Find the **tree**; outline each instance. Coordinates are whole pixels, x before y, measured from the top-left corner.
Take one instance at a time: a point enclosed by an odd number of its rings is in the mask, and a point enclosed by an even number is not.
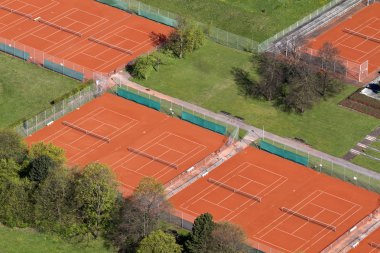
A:
[[[163,185],[154,178],[147,177],[142,179],[130,199],[126,199],[123,203],[117,227],[113,236],[113,239],[116,245],[124,251],[135,248],[142,239],[159,227],[159,221],[165,214],[170,212],[170,204],[166,197]]]
[[[79,212],[79,216],[86,232],[91,234],[94,238],[98,237],[100,232],[104,231],[111,221],[113,212],[118,195],[117,187],[114,175],[110,169],[104,165],[97,163],[93,163],[86,166],[76,180],[75,191],[75,199],[76,207]]]
[[[25,171],[23,172],[29,179],[38,183],[42,182],[47,176],[50,170],[57,168],[57,164],[50,157],[46,155],[41,155],[32,160],[29,164]]]
[[[213,220],[213,216],[212,215],[208,213],[204,213],[195,219],[191,234],[189,240],[185,245],[186,250],[191,253],[200,253],[207,252],[209,241],[210,243],[212,233],[215,227],[215,224]]]
[[[148,79],[149,76],[153,70],[157,68],[161,61],[160,57],[159,57],[155,54],[151,54],[143,56],[142,56],[138,58],[133,66],[133,68],[132,75],[138,78],[143,79]]]
[[[13,160],[12,159],[8,160],[4,159],[0,159],[0,184],[4,182],[4,183],[8,181],[12,181],[14,182],[19,180],[19,175],[21,168],[19,164],[18,164]]]
[[[1,182],[0,187],[0,222],[8,226],[13,227],[23,227],[33,220],[32,203],[31,205],[29,193],[31,189],[29,182],[26,180],[9,180]]]
[[[21,136],[12,130],[6,129],[0,129],[0,159],[8,159],[6,160],[12,159],[17,163],[21,164],[24,160],[26,156],[27,150],[26,146]]]
[[[226,253],[243,253],[248,252],[245,243],[246,236],[242,229],[236,225],[225,222],[217,223],[211,234],[210,249],[211,252]]]
[[[319,71],[317,74],[318,79],[318,83],[317,89],[319,93],[322,97],[329,96],[336,94],[342,90],[343,86],[342,82],[337,81],[331,73],[334,69],[339,68],[345,68],[338,59],[339,50],[333,46],[330,42],[325,42],[322,46],[318,52],[318,56],[321,62],[321,66]]]
[[[166,42],[165,47],[170,50],[179,58],[183,58],[188,53],[190,53],[200,48],[204,44],[205,36],[203,31],[197,26],[184,20],[180,20],[179,23],[178,28],[171,33],[168,38]]]
[[[76,221],[76,210],[74,202],[74,174],[72,171],[62,167],[57,168],[57,169],[50,171],[47,177],[40,185],[38,189],[35,193],[35,223],[41,230],[56,232],[64,236],[70,236],[75,233]]]
[[[59,166],[63,165],[66,161],[65,153],[64,149],[61,148],[56,146],[51,143],[46,144],[42,142],[41,142],[34,144],[30,147],[28,156],[30,160],[36,159],[36,158],[41,156],[44,155],[48,156],[57,166]]]
[[[139,246],[137,250],[137,253],[180,253],[181,251],[181,246],[177,244],[175,239],[173,235],[165,233],[160,230],[158,230],[151,233],[141,241]]]

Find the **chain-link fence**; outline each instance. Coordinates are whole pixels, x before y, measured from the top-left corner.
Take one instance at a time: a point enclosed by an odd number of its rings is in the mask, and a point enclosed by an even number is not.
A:
[[[77,93],[61,101],[56,103],[49,108],[29,119],[22,122],[14,127],[17,132],[23,136],[28,136],[39,130],[44,127],[49,125],[56,120],[60,118],[78,108],[84,104],[90,101],[105,91],[93,85],[90,85],[85,88]]]
[[[342,180],[348,182],[352,184],[374,192],[380,193],[380,181],[368,175],[365,175],[341,165],[339,165],[330,160],[330,161],[318,156],[313,155],[306,151],[293,148],[286,145],[282,143],[278,143],[272,140],[266,138],[265,141],[272,143],[274,145],[286,150],[302,156],[307,157],[308,161],[308,167],[314,170]]]
[[[340,8],[335,12],[325,18],[321,18],[320,20],[316,20],[315,24],[308,26],[305,30],[301,32],[300,36],[305,36],[319,29],[328,23],[332,20],[342,16],[355,6],[362,2],[362,0],[332,0],[327,4],[308,15],[303,18],[290,26],[277,33],[273,36],[258,45],[258,51],[262,52],[266,51],[273,46],[273,43],[281,39],[287,35],[290,34],[304,26],[331,9],[336,6],[346,2],[343,8]]]

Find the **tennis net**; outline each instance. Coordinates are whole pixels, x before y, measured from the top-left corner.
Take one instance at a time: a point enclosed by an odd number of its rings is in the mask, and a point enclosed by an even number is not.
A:
[[[63,124],[74,129],[84,133],[88,135],[102,140],[108,142],[110,142],[110,138],[102,136],[93,132],[80,127],[72,123],[66,122],[68,121],[63,121],[62,124]]]
[[[43,18],[37,18],[39,19],[35,19],[37,20],[41,23],[45,24],[46,25],[50,26],[63,31],[77,36],[80,37],[82,37],[82,34],[78,32],[72,30],[58,25],[48,21],[41,19]]]
[[[128,150],[134,153],[145,157],[163,164],[173,168],[178,169],[178,165],[175,164],[154,156],[140,150],[130,147],[128,147]]]
[[[245,197],[247,197],[256,201],[260,203],[261,203],[261,197],[255,196],[257,195],[250,194],[246,192],[240,190],[232,187],[228,185],[224,184],[224,183],[211,178],[209,178],[208,181],[209,182],[224,188],[233,192],[241,195]]]
[[[104,41],[91,37],[89,37],[88,40],[92,41],[101,45],[114,49],[119,51],[125,53],[132,55],[133,53],[133,51],[125,49],[115,45],[110,44]]]
[[[370,242],[369,244],[370,246],[375,248],[380,249],[380,244],[374,242]]]
[[[357,36],[374,42],[380,43],[380,38],[377,38],[369,36],[353,30],[346,28],[344,29],[343,30],[343,31],[349,34]]]
[[[336,231],[336,227],[332,225],[328,224],[318,220],[302,214],[296,211],[289,209],[285,207],[281,207],[280,210],[284,212],[295,216],[306,220],[310,222],[327,228],[333,231]]]
[[[6,11],[17,14],[18,15],[26,17],[30,19],[32,19],[32,16],[29,14],[24,13],[20,11],[12,9],[8,7],[4,6],[0,6],[0,9],[6,10]]]

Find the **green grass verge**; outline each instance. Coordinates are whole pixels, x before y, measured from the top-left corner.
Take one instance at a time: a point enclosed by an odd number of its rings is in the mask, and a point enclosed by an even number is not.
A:
[[[73,253],[105,253],[116,252],[111,250],[107,249],[103,246],[103,242],[99,241],[93,241],[88,244],[72,244],[63,241],[55,236],[39,233],[32,229],[14,229],[6,227],[0,225],[0,253],[21,253],[19,252],[27,253],[64,253],[68,252]]]
[[[358,155],[351,161],[356,164],[370,169],[376,171],[380,173],[380,161],[375,160],[365,156],[366,155]],[[364,152],[369,155],[380,159],[380,152],[367,148]],[[376,141],[369,146],[371,147],[380,150],[380,142],[376,142]]]
[[[154,72],[148,80],[134,80],[145,86],[169,95],[201,106],[216,112],[223,110],[244,118],[247,123],[285,137],[297,137],[302,139],[307,143],[317,149],[333,155],[341,157],[367,134],[380,124],[379,119],[348,110],[336,104],[353,92],[356,88],[348,85],[338,96],[321,102],[302,115],[291,113],[286,113],[273,106],[270,102],[247,98],[241,95],[233,79],[231,72],[232,67],[251,68],[250,54],[231,49],[208,41],[204,47],[182,60],[167,60],[165,65],[160,66],[159,72]]]
[[[72,79],[63,76],[33,64],[28,63],[17,58],[1,53],[0,54],[0,127],[7,127],[22,119],[31,117],[50,106],[49,102],[79,86],[81,83]]]
[[[329,2],[329,0],[186,0],[139,0],[145,3],[161,9],[169,11],[204,23],[209,24],[228,31],[257,41],[262,41],[270,37],[276,33],[291,25],[320,7]]]

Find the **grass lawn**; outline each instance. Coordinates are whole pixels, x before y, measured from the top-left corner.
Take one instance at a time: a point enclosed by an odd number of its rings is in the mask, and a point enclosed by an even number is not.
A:
[[[375,160],[370,158],[363,155],[357,155],[353,160],[354,163],[364,167],[369,168],[380,173],[380,161]],[[366,148],[364,152],[369,155],[380,159],[380,152]],[[380,150],[380,142],[375,141],[369,146],[371,147]]]
[[[31,229],[14,229],[6,227],[0,225],[0,253],[21,253],[19,252],[27,253],[64,253],[68,252],[73,253],[109,253],[114,251],[106,249],[102,242],[98,241],[92,242],[88,245],[76,244],[70,244],[50,235],[39,233]]]
[[[50,101],[70,91],[81,83],[48,70],[2,53],[0,53],[0,127],[6,127],[24,118],[28,118],[34,115],[48,107]]]
[[[298,20],[311,13],[318,8],[329,2],[329,0],[185,0],[139,0],[145,3],[156,7],[165,10],[184,16],[188,17],[207,24],[211,24],[221,29],[258,41],[262,41],[294,23]]]
[[[296,137],[301,138],[313,147],[317,149],[336,156],[342,156],[368,133],[380,124],[380,120],[349,110],[337,105],[338,102],[353,92],[357,88],[347,85],[339,96],[319,103],[312,109],[301,115],[290,113],[286,113],[272,106],[270,102],[248,99],[240,94],[231,74],[231,68],[236,67],[248,68],[251,66],[250,59],[250,54],[231,49],[208,41],[205,46],[183,60],[174,60],[165,65],[161,66],[159,72],[154,72],[148,80],[134,80],[145,86],[204,107],[216,112],[223,110],[244,118],[246,122],[255,126],[277,134],[283,136],[292,138]]]

